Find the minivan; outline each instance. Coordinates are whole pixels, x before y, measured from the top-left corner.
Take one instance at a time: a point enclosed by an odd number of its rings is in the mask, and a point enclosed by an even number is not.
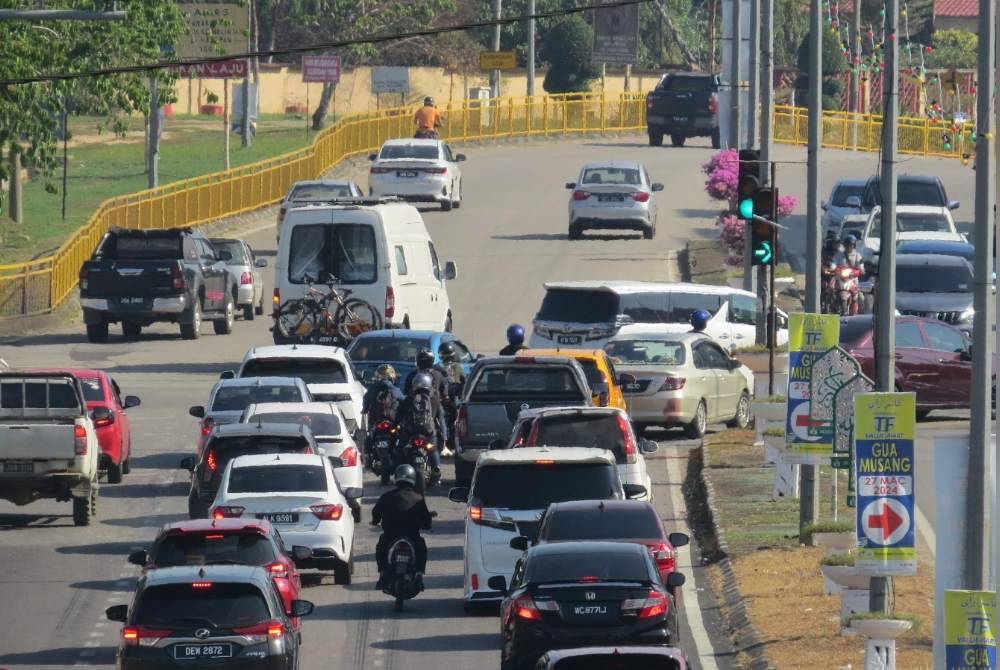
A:
[[[385,328],[397,327],[452,331],[452,313],[445,282],[456,278],[457,270],[453,261],[441,264],[434,244],[417,208],[390,198],[357,200],[341,204],[307,204],[294,206],[285,217],[277,254],[274,299],[275,308],[289,300],[301,299],[307,294],[310,282],[324,284],[331,280],[337,288],[350,290],[353,296],[369,303],[383,314]]]
[[[634,281],[567,281],[545,283],[546,294],[533,322],[533,331],[530,341],[530,348],[566,347],[594,349],[603,347],[611,337],[632,326],[641,326],[643,332],[689,332],[691,313],[703,309],[712,315],[705,332],[729,351],[755,344],[757,319],[764,317],[757,296],[750,292],[722,286],[687,283],[661,283]],[[787,316],[778,309],[777,316],[779,345],[787,341]]]

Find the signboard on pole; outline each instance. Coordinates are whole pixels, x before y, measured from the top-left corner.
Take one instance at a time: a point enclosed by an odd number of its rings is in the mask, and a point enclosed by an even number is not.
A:
[[[248,50],[249,22],[249,7],[233,3],[177,3],[187,25],[188,32],[179,38],[175,54],[182,59],[194,59],[215,57],[226,54],[243,53]],[[246,58],[184,66],[179,67],[182,76],[192,75],[201,78],[232,78],[245,77],[247,72]]]
[[[507,70],[516,68],[516,53],[512,51],[482,51],[479,55],[480,70]]]
[[[636,64],[639,41],[639,4],[631,4],[594,10],[594,38],[592,54],[592,62],[597,63],[622,64]]]
[[[404,67],[392,67],[380,66],[372,69],[371,73],[372,87],[371,89],[373,93],[409,93],[409,87],[408,68]]]
[[[857,567],[860,572],[883,576],[916,574],[914,486],[915,393],[861,393],[855,395],[855,426],[854,433],[857,504],[856,511]]]
[[[996,638],[994,633],[996,622],[996,596],[994,592],[980,591],[946,590],[944,594],[945,630],[945,653],[946,661],[945,670],[997,670]]]
[[[247,76],[247,61],[244,59],[240,59],[187,65],[182,65],[177,68],[182,76],[192,76],[198,78],[242,78]]]
[[[341,76],[341,57],[338,55],[324,55],[312,56],[304,55],[302,58],[302,74],[304,83],[339,83]]]
[[[839,317],[835,315],[804,313],[789,314],[789,359],[788,388],[786,396],[786,441],[788,453],[809,457],[804,462],[818,461],[824,457],[829,457],[832,451],[832,436],[819,430],[821,422],[814,422],[811,416],[810,398],[812,387],[813,364],[839,343]]]

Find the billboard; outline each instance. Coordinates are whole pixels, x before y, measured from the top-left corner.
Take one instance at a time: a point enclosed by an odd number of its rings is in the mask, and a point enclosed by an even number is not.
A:
[[[639,4],[634,4],[594,10],[594,38],[592,56],[592,62],[597,63],[622,64],[634,64],[637,59],[639,40]]]

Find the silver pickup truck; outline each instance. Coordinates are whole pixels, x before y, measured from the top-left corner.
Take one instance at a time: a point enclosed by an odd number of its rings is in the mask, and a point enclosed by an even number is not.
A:
[[[96,515],[100,449],[93,421],[109,418],[109,410],[100,407],[88,413],[80,383],[70,374],[19,372],[1,372],[0,377],[0,498],[23,506],[39,499],[54,499],[58,501],[72,501],[74,525],[87,526]]]

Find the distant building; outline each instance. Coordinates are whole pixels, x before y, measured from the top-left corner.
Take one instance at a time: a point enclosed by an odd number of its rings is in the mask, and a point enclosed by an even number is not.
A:
[[[940,30],[955,29],[975,33],[978,28],[978,0],[935,0],[934,4],[933,25],[935,31]]]

